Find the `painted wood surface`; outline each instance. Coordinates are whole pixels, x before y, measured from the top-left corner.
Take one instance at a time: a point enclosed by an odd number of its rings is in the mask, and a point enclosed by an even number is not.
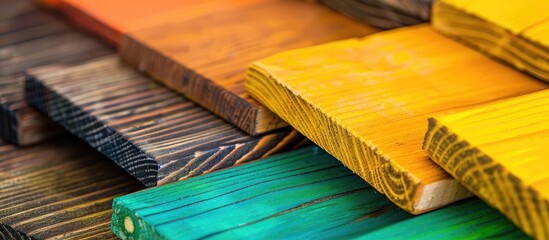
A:
[[[113,204],[112,230],[122,239],[180,239],[184,238],[201,239],[209,238],[222,239],[248,238],[252,235],[256,238],[294,239],[311,238],[335,239],[348,238],[382,239],[398,236],[427,239],[457,236],[479,239],[502,235],[526,238],[521,232],[498,212],[477,199],[467,201],[416,218],[400,209],[324,151],[316,147],[308,147],[252,163],[183,181],[116,198]]]
[[[12,145],[0,144],[0,210],[0,239],[116,239],[109,228],[113,198],[143,188],[141,184],[98,153],[76,139],[51,140],[47,143],[26,148],[19,148]]]
[[[521,95],[547,88],[547,84],[520,73],[434,32],[428,25],[402,28],[359,39],[345,40],[309,48],[289,51],[252,63],[249,68],[247,88],[251,95],[280,116],[295,128],[334,156],[401,207],[413,213],[425,212],[469,196],[468,191],[429,159],[421,149],[422,140],[426,129],[427,117],[435,113],[450,112],[499,99]]]
[[[38,10],[31,5],[29,1],[19,1],[15,3],[9,2],[1,7],[11,9],[4,18],[0,19],[0,137],[4,138],[11,143],[21,145],[28,145],[37,143],[49,138],[61,132],[60,128],[25,104],[23,97],[24,79],[22,72],[26,69],[52,63],[69,64],[104,55],[113,52],[87,36],[69,28],[57,19],[48,14]]]
[[[464,42],[490,55],[509,63],[517,68],[549,82],[549,1],[545,0],[513,1],[483,0],[440,0],[434,5],[433,18],[433,26],[439,31]]]
[[[124,60],[197,103],[215,113],[234,125],[253,135],[264,133],[288,125],[252,98],[244,91],[244,81],[247,63],[284,50],[313,45],[356,36],[363,36],[377,30],[353,21],[321,5],[305,3],[293,0],[282,0],[280,1],[262,1],[242,7],[204,14],[189,20],[130,33],[128,37],[123,40],[120,52]]]
[[[418,24],[429,20],[431,5],[431,0],[322,0],[321,2],[330,7],[344,14],[377,27],[385,29],[389,29]]]
[[[476,108],[469,110],[429,119],[429,128],[425,138],[424,148],[432,159],[459,180],[473,192],[498,209],[527,233],[538,239],[549,239],[549,174],[547,170],[549,166],[549,123],[549,89],[497,103]]]
[[[26,83],[26,100],[71,132],[111,159],[147,186],[154,186],[210,172],[260,158],[299,146],[305,139],[294,130],[286,129],[258,137],[251,137],[218,117],[169,90],[140,75],[131,69],[120,64],[117,57],[109,57],[78,66],[52,71],[46,68],[32,71]]]

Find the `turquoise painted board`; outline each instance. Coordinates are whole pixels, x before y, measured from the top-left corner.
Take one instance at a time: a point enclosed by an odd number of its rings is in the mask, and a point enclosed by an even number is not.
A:
[[[286,238],[369,238],[368,232],[377,237],[388,236],[400,231],[403,235],[415,230],[420,232],[431,231],[441,234],[443,229],[452,232],[467,232],[474,224],[482,230],[486,224],[495,229],[482,237],[496,236],[500,234],[513,234],[523,236],[516,228],[499,213],[478,200],[467,201],[442,210],[415,217],[401,210],[329,155],[317,147],[309,147],[248,164],[116,198],[113,203],[113,216],[111,228],[116,235],[123,239],[178,239],[215,238],[219,239],[253,237]],[[445,218],[441,211],[454,212],[453,218]],[[478,214],[470,214],[461,210],[476,210]],[[434,234],[427,237],[431,238],[444,236]],[[488,216],[477,216],[484,211]]]

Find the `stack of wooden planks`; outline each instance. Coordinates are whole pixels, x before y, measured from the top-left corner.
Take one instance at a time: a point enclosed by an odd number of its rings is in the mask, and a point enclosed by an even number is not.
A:
[[[520,95],[548,88],[546,84],[515,71],[436,33],[428,25],[400,29],[377,34],[361,39],[352,39],[281,53],[251,64],[249,68],[247,88],[251,95],[317,144],[325,149],[401,207],[413,213],[425,212],[469,196],[469,192],[430,160],[421,149],[422,140],[426,129],[426,120],[429,115],[455,111],[491,101]],[[444,54],[440,54],[440,49],[444,49]]]

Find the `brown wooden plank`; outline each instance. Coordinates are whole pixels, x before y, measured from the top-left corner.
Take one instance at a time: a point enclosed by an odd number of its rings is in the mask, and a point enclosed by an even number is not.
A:
[[[304,139],[296,132],[288,129],[257,137],[252,137],[214,115],[166,88],[162,87],[119,63],[117,58],[111,57],[78,66],[52,71],[39,70],[31,71],[32,78],[27,79],[26,90],[26,100],[70,131],[110,158],[148,186],[158,185],[210,172],[267,156],[293,147]]]
[[[78,140],[70,138],[58,140],[44,144],[21,149],[12,145],[0,145],[0,205],[0,239],[82,239],[86,238],[101,239],[116,239],[110,230],[111,206],[114,197],[136,191],[144,187],[140,183],[127,174],[114,164]]]
[[[318,4],[311,4],[293,0],[281,0],[279,1],[261,1],[252,5],[204,14],[188,20],[164,25],[129,33],[120,46],[122,57],[132,65],[149,74],[155,79],[174,89],[252,135],[259,134],[283,127],[288,125],[275,115],[250,97],[244,90],[245,66],[250,62],[284,50],[309,46],[350,37],[361,36],[374,32],[376,29],[361,24],[332,11],[326,7]]]
[[[29,68],[55,63],[62,64],[72,64],[111,53],[112,51],[93,39],[79,32],[72,30],[59,20],[48,14],[29,6],[26,8],[18,7],[22,14],[17,14],[10,18],[0,21],[0,130],[0,136],[11,143],[21,145],[28,145],[40,142],[61,132],[61,128],[56,126],[51,121],[39,114],[25,103],[23,97],[24,78],[22,72]]]
[[[431,0],[321,0],[322,3],[344,14],[377,27],[385,29],[389,29],[418,24],[429,20],[431,5]]]

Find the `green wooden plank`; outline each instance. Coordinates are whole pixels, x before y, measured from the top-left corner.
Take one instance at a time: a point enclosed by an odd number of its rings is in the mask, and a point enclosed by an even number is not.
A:
[[[123,239],[176,239],[215,238],[219,239],[268,236],[270,238],[352,238],[359,237],[368,239],[388,236],[393,237],[405,236],[422,238],[460,236],[482,238],[504,234],[521,237],[526,237],[500,214],[477,199],[465,201],[447,208],[416,217],[409,214],[400,209],[324,151],[316,147],[309,147],[248,164],[116,198],[113,203],[113,216],[111,228],[116,235]]]

